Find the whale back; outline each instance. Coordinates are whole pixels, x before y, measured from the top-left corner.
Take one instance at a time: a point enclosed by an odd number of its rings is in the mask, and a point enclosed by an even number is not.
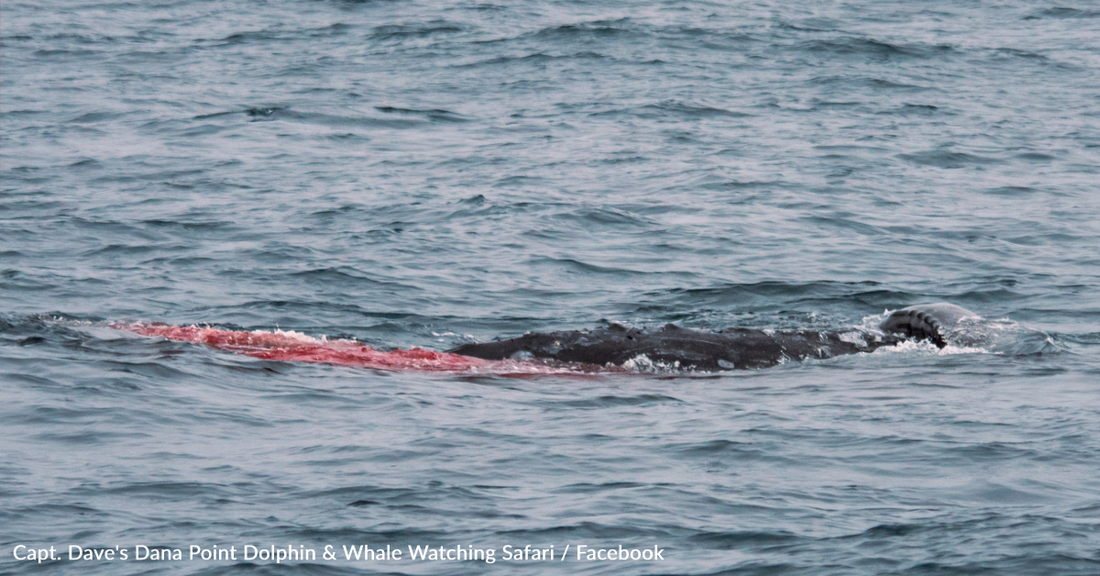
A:
[[[945,337],[950,331],[956,328],[961,321],[972,318],[979,318],[976,314],[959,306],[947,303],[932,303],[912,306],[895,311],[884,321],[880,324],[879,328],[888,333],[899,334],[921,340],[929,340],[942,349],[947,344]]]
[[[847,334],[810,331],[778,332],[739,328],[732,328],[717,332],[687,329],[670,324],[654,331],[629,328],[613,324],[608,327],[585,331],[569,331],[540,334],[530,333],[514,339],[482,343],[469,343],[450,349],[450,353],[492,360],[536,358],[601,366],[608,364],[622,366],[633,360],[645,359],[656,364],[691,370],[710,371],[765,368],[791,360],[803,360],[809,358],[824,358],[870,350],[885,343]]]

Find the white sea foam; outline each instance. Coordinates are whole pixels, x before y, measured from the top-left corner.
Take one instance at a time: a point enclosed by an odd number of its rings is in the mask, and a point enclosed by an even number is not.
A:
[[[641,354],[623,363],[623,367],[632,372],[653,373],[679,372],[684,371],[679,362],[668,363],[651,360],[646,354]]]

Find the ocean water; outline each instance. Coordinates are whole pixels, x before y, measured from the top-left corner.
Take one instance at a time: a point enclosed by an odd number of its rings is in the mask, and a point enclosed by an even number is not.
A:
[[[1094,575],[1100,568],[1100,11],[1093,2],[570,2],[212,1],[4,0],[0,13],[0,574],[931,574]],[[700,373],[638,363],[630,373],[509,374],[458,369],[438,372],[274,360],[117,329],[138,322],[274,333],[315,343],[352,339],[376,349],[447,350],[462,343],[605,325],[837,330],[874,326],[885,311],[934,300],[956,303],[992,321],[997,336],[987,345],[937,348],[926,343],[751,371]],[[634,560],[587,559],[585,551],[622,548],[661,556]],[[401,558],[348,560],[344,551],[364,546],[403,551]],[[52,545],[56,560],[36,561]]]

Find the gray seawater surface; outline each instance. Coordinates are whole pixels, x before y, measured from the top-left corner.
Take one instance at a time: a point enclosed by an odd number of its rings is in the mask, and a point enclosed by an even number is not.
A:
[[[1100,258],[1100,12],[1089,2],[1039,6],[1026,2],[788,3],[461,3],[315,1],[118,3],[4,1],[0,11],[0,572],[98,574],[343,573],[462,574],[1094,574],[1100,571]],[[145,320],[357,338],[375,346],[447,348],[468,341],[602,325],[843,329],[873,322],[883,310],[944,299],[1007,322],[999,346],[942,351],[918,346],[750,372],[521,379],[377,372],[341,367],[270,362],[110,330],[111,321]],[[229,546],[420,545],[494,548],[497,562],[346,562],[63,561],[42,566],[13,558],[18,544],[39,547]],[[502,546],[663,547],[665,562],[508,562]]]

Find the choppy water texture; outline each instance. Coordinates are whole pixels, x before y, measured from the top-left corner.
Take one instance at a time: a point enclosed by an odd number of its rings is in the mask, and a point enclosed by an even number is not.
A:
[[[285,574],[1095,574],[1100,572],[1100,186],[1100,11],[1092,2],[812,3],[407,2],[314,0],[114,2],[5,0],[0,8],[0,572],[11,574]],[[631,374],[531,375],[392,371],[244,356],[202,345],[115,331],[116,323],[155,322],[356,341],[375,350],[420,347],[438,352],[470,341],[604,325],[837,330],[874,324],[885,310],[928,301],[951,301],[1008,327],[996,346],[939,349],[921,344],[739,373],[687,374],[641,365]],[[18,546],[188,547],[407,545],[492,548],[497,561],[333,561],[61,561],[45,566],[13,558]],[[662,548],[664,562],[505,561],[503,546],[526,546]]]

